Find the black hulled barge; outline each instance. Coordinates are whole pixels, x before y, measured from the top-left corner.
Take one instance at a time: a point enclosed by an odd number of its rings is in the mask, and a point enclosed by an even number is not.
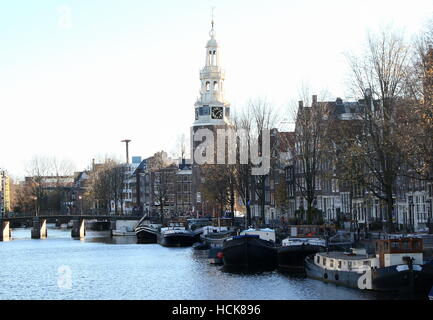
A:
[[[240,235],[231,237],[224,241],[222,255],[223,256],[224,268],[229,271],[253,272],[262,271],[270,271],[275,269],[278,263],[277,258],[277,249],[275,245],[275,231],[271,229],[249,229],[242,232]]]

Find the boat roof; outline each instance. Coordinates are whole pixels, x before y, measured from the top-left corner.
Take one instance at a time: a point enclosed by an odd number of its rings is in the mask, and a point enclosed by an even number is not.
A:
[[[318,238],[302,238],[292,237],[288,237],[282,240],[295,241],[325,241],[324,239]]]
[[[259,232],[257,231],[266,232],[275,232],[275,230],[267,228],[263,229],[257,229],[252,228],[248,229],[241,232]]]
[[[233,236],[232,239],[236,239],[249,238],[259,238],[259,235],[235,235],[237,236]]]
[[[319,255],[328,258],[332,259],[345,260],[362,260],[374,258],[374,256],[364,255],[365,254],[355,255],[349,255],[348,253],[342,252],[322,252],[320,253],[316,253]]]
[[[200,221],[211,221],[211,219],[209,218],[190,218],[186,220],[188,221],[192,221],[193,222],[198,221],[202,222]]]

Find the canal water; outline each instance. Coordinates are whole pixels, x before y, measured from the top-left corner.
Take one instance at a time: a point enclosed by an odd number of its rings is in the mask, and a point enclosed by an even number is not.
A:
[[[205,252],[195,251],[191,248],[166,248],[156,244],[137,244],[135,237],[110,237],[107,232],[87,232],[85,239],[75,240],[70,237],[70,230],[48,228],[48,238],[43,240],[31,240],[30,229],[13,229],[11,241],[0,242],[0,299],[170,299],[202,299],[255,300],[259,299],[308,300],[324,299],[328,300],[353,299],[361,300],[378,299],[394,299],[398,297],[355,290],[300,277],[288,276],[275,271],[255,275],[226,273],[220,266],[209,265]]]

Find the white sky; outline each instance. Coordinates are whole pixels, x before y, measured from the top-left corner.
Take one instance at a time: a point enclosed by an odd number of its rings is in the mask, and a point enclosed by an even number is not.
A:
[[[189,129],[194,119],[194,106],[200,86],[199,71],[204,64],[206,43],[209,37],[211,7],[215,6],[215,21],[216,37],[221,46],[221,62],[226,72],[226,96],[234,110],[243,106],[249,98],[266,97],[278,108],[285,109],[289,103],[297,100],[302,83],[308,83],[313,93],[328,89],[331,98],[347,98],[344,82],[348,74],[344,52],[358,52],[365,41],[368,30],[375,31],[390,24],[405,31],[408,37],[419,31],[429,18],[433,18],[433,0],[394,1],[276,1],[175,1],[107,0],[71,1],[49,0],[41,1],[23,0],[0,4],[0,166],[19,178],[25,174],[25,165],[35,155],[48,155],[73,161],[78,171],[90,165],[92,159],[112,155],[124,160],[124,145],[119,140],[130,138],[130,156],[148,157],[158,150],[175,151],[178,134],[185,133],[189,138]]]

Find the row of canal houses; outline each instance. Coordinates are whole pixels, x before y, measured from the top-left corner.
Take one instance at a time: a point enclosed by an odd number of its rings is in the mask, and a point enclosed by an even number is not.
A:
[[[124,175],[123,192],[122,201],[119,200],[117,206],[118,213],[128,215],[156,215],[160,210],[160,200],[162,199],[164,216],[189,215],[192,213],[191,197],[191,165],[187,164],[185,160],[181,161],[176,161],[169,158],[164,152],[165,165],[157,170],[150,168],[150,164],[154,156],[142,160],[140,156],[133,156],[131,163],[121,164],[125,171]],[[97,164],[93,163],[91,169],[84,171],[75,173],[73,189],[71,193],[71,200],[70,204],[77,210],[81,207],[80,201],[83,200],[84,211],[98,210],[98,203],[93,200],[86,199],[86,192],[89,187],[92,172],[97,171],[102,164]],[[111,200],[109,211],[114,214],[116,206],[114,200]]]
[[[343,182],[331,176],[338,176],[334,165],[327,168],[325,163],[325,168],[321,167],[322,171],[317,174],[315,185],[315,195],[314,206],[323,213],[324,222],[330,223],[341,222],[342,226],[359,228],[368,227],[377,222],[384,221],[386,214],[386,207],[384,203],[365,188],[358,184]],[[396,192],[394,196],[394,204],[393,222],[401,228],[405,227],[417,231],[424,229],[428,226],[429,221],[432,217],[432,203],[433,187],[431,182],[405,177],[400,177],[397,181]],[[283,159],[285,159],[282,166],[280,160],[280,167],[284,168],[285,182],[288,194],[287,217],[296,217],[303,208],[307,208],[307,204],[300,189],[306,173],[303,169],[303,161],[299,151],[299,141],[297,141],[297,126],[294,132],[286,135],[288,150]],[[298,114],[320,105],[329,108],[327,115],[336,125],[341,121],[363,121],[359,115],[368,105],[364,99],[354,102],[345,102],[338,97],[335,101],[317,102],[317,96],[313,96],[311,106],[304,106],[302,100],[299,104]],[[277,219],[285,213],[275,209]],[[379,105],[380,101],[374,101],[374,106]],[[273,218],[271,209],[269,219]],[[271,191],[273,183],[271,179],[270,187]],[[272,206],[272,196],[270,204]]]

